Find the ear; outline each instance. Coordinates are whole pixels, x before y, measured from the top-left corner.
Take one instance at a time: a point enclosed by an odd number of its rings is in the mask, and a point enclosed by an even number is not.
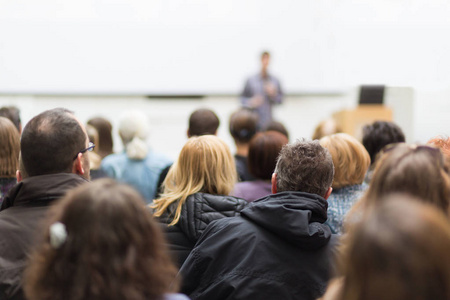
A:
[[[214,134],[216,137],[218,132],[217,131],[217,129]]]
[[[18,171],[17,169],[16,174],[16,178],[18,183],[22,181],[23,179],[22,175],[19,169]]]
[[[74,160],[72,169],[72,173],[80,175],[84,175],[85,173],[85,171],[83,167],[82,158],[83,153],[78,153],[77,158]]]
[[[273,172],[271,180],[272,188],[272,193],[275,194],[277,193],[277,175],[278,174],[274,173]]]
[[[331,194],[332,192],[332,187],[329,187],[324,197],[324,198],[326,201]]]

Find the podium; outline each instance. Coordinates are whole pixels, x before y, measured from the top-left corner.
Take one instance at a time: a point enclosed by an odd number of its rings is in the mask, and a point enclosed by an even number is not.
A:
[[[375,121],[392,121],[392,110],[384,105],[376,104],[364,104],[360,105],[355,109],[342,110],[333,114],[333,118],[338,126],[343,132],[351,135],[360,140],[362,139],[362,128],[366,125],[374,122]]]

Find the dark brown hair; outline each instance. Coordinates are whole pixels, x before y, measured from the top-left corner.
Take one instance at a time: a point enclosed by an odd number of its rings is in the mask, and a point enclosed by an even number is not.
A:
[[[411,300],[450,299],[450,225],[445,215],[434,207],[412,200],[410,196],[393,195],[383,201],[369,213],[352,233],[349,239],[348,253],[344,254],[343,269],[344,280],[341,289],[334,300],[376,300],[380,299],[397,300]]]
[[[98,134],[98,142],[96,145],[96,152],[103,158],[108,155],[113,153],[113,145],[112,130],[112,126],[110,122],[106,119],[101,117],[96,117],[91,119],[86,123],[92,126],[97,130]]]
[[[24,128],[21,139],[21,154],[23,165],[28,176],[33,176],[60,173],[70,173],[72,170],[73,161],[78,152],[86,147],[87,136],[80,124],[69,110],[61,108],[55,108],[55,109],[44,111],[30,120]]]
[[[19,133],[15,126],[9,119],[0,116],[0,177],[11,177],[15,178],[18,167],[20,148],[20,138]]]
[[[8,118],[14,125],[20,134],[21,128],[22,130],[20,115],[20,111],[17,107],[13,106],[6,106],[0,108],[0,116],[3,117]]]
[[[230,116],[229,127],[229,131],[236,143],[244,144],[248,143],[251,139],[256,133],[258,128],[257,129],[258,123],[258,115],[254,112],[249,109],[243,108],[235,112]]]
[[[280,133],[284,135],[289,139],[289,133],[285,126],[281,122],[272,120],[265,128],[264,131],[275,131]]]
[[[191,114],[189,118],[189,127],[188,131],[189,137],[195,136],[208,135],[215,135],[220,124],[219,118],[217,116],[212,110],[206,109],[198,109]]]
[[[332,158],[328,150],[321,146],[318,140],[311,141],[304,139],[295,141],[295,143],[284,146],[280,152],[275,171],[277,175],[277,192],[288,191],[299,191],[318,195],[323,197],[332,184],[334,173],[334,168]]]
[[[162,234],[157,224],[153,221],[150,213],[140,195],[130,187],[118,184],[113,179],[101,179],[95,182],[86,184],[72,191],[49,211],[49,223],[45,226],[43,240],[32,255],[25,273],[24,289],[28,300],[96,300],[100,299],[111,300],[131,299],[136,300],[158,299],[171,290],[170,286],[176,275],[176,269],[169,258]],[[58,248],[51,244],[49,230],[56,221],[65,225],[67,237]]]
[[[286,136],[278,132],[272,131],[262,132],[256,134],[249,143],[248,165],[250,173],[257,178],[265,180],[270,180],[274,171],[279,153],[283,146],[289,142]]]

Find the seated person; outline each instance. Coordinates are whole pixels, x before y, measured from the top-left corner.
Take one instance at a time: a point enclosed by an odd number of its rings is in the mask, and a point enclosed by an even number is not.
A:
[[[208,226],[180,270],[180,275],[183,279],[182,291],[194,300],[207,299],[297,299],[314,300],[324,294],[332,269],[332,261],[336,248],[337,236],[331,234],[330,228],[325,223],[327,216],[327,199],[330,195],[334,171],[331,154],[316,141],[299,140],[295,143],[287,145],[281,150],[272,179],[272,194],[251,203],[236,217],[217,220]]]
[[[154,215],[164,228],[169,243],[173,258],[177,261],[179,266],[181,266],[208,224],[213,221],[222,218],[236,216],[246,205],[247,201],[229,195],[236,181],[236,171],[230,149],[224,142],[213,134],[190,138],[182,149],[178,159],[171,168],[164,182],[164,191],[160,198],[154,200]]]
[[[276,131],[258,132],[252,139],[249,145],[248,164],[249,172],[257,179],[253,181],[238,182],[235,186],[232,195],[246,200],[250,202],[265,196],[271,194],[271,178],[275,168],[277,158],[282,147],[289,142],[286,136]]]
[[[187,300],[186,296],[169,293],[177,290],[177,283],[173,281],[177,272],[167,253],[162,234],[156,223],[152,219],[150,212],[145,207],[145,203],[140,195],[131,187],[117,184],[113,179],[100,179],[91,184],[82,186],[70,193],[54,206],[48,215],[48,219],[41,233],[40,242],[30,259],[25,274],[25,292],[28,300],[76,300],[120,299],[159,300]]]

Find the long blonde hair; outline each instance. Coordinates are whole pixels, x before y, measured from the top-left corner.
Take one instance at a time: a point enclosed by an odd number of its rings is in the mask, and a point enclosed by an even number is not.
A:
[[[160,198],[155,200],[152,206],[155,210],[154,215],[157,217],[161,216],[171,204],[177,202],[177,207],[172,222],[168,225],[174,225],[178,223],[180,216],[182,207],[188,196],[198,192],[202,192],[217,195],[228,195],[232,190],[237,179],[236,167],[229,148],[224,141],[217,137],[212,135],[207,135],[203,136],[195,137],[190,138],[182,149],[178,159],[170,169],[164,183],[164,191]]]

